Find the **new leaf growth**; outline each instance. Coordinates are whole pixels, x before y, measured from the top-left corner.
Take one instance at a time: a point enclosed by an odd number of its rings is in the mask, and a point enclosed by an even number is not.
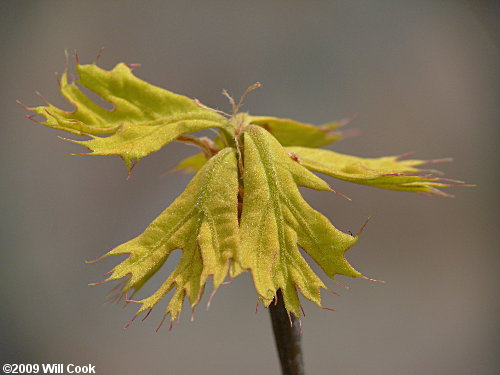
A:
[[[299,192],[298,186],[319,190],[334,191],[329,185],[310,171],[318,172],[346,181],[387,189],[448,196],[437,188],[455,186],[462,182],[433,177],[428,170],[418,169],[426,160],[405,160],[401,157],[362,158],[338,153],[320,148],[343,138],[339,121],[319,126],[267,116],[254,116],[238,112],[241,102],[236,105],[232,99],[234,113],[230,115],[208,108],[197,101],[154,86],[136,77],[129,65],[121,63],[108,72],[94,64],[82,65],[77,62],[78,83],[112,104],[113,110],[106,110],[87,97],[75,82],[68,82],[66,69],[60,80],[60,92],[76,108],[70,113],[50,104],[26,109],[44,117],[43,125],[91,139],[83,141],[70,141],[90,149],[89,155],[116,155],[121,157],[130,173],[136,162],[175,140],[200,146],[202,152],[179,162],[177,169],[196,173],[184,192],[148,226],[142,234],[115,248],[100,258],[121,254],[130,255],[114,268],[104,282],[123,279],[118,294],[132,298],[162,266],[175,249],[183,251],[178,265],[155,293],[136,302],[141,305],[137,314],[149,311],[171,290],[175,289],[165,312],[173,321],[179,317],[186,295],[193,309],[199,303],[208,279],[212,278],[214,292],[228,276],[233,278],[246,271],[251,272],[258,298],[265,306],[269,305],[281,289],[287,311],[300,318],[301,306],[298,292],[322,308],[320,291],[327,288],[303,258],[298,247],[306,251],[332,280],[337,275],[364,277],[346,261],[345,252],[358,241],[359,234],[354,236],[336,229],[325,216],[310,207]],[[211,128],[217,129],[218,136],[213,140],[185,134]]]

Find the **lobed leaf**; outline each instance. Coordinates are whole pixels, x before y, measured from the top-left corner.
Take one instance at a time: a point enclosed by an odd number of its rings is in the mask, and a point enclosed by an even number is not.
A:
[[[45,117],[44,125],[78,135],[89,135],[93,138],[88,141],[75,142],[90,149],[93,155],[118,155],[123,159],[129,170],[134,162],[147,155],[158,150],[181,135],[187,133],[209,128],[229,129],[226,119],[213,111],[203,108],[190,99],[152,85],[134,76],[130,68],[122,62],[108,72],[94,64],[84,65],[77,64],[76,69],[79,75],[78,83],[97,94],[103,99],[113,105],[113,110],[107,110],[90,99],[74,82],[69,83],[67,77],[67,69],[62,76],[60,83],[60,92],[76,109],[70,113],[51,104],[27,109]],[[99,137],[103,135],[111,135],[108,137]]]
[[[267,116],[249,116],[252,124],[258,125],[269,131],[279,142],[283,147],[292,146],[321,147],[337,141],[342,138],[342,133],[335,130],[342,126],[342,122],[334,122],[318,126],[300,122],[290,119],[286,119]]]
[[[174,250],[181,249],[182,255],[176,268],[157,291],[149,297],[138,301],[142,305],[137,314],[153,308],[172,288],[176,289],[168,305],[165,315],[170,314],[171,320],[175,320],[181,311],[184,299],[187,294],[192,308],[199,302],[208,278],[212,276],[214,289],[218,288],[224,280],[228,272],[230,259],[234,259],[239,245],[238,210],[238,188],[237,163],[234,150],[226,147],[209,160],[188,185],[185,191],[157,218],[149,226],[141,235],[115,248],[104,256],[130,254],[128,258],[114,268],[111,275],[106,281],[129,277],[119,293],[124,294],[132,290],[136,293],[163,264]],[[231,271],[233,275],[241,272],[237,264],[233,262]]]
[[[444,179],[423,174],[431,171],[418,169],[416,167],[429,162],[422,160],[403,160],[397,156],[389,156],[377,158],[364,158],[341,154],[329,150],[301,147],[286,147],[287,151],[297,156],[301,165],[310,170],[322,173],[340,179],[359,184],[367,185],[385,189],[435,194],[449,196],[436,188],[454,186],[440,181],[450,181],[456,184],[462,182]]]
[[[240,249],[237,258],[242,268],[250,269],[257,292],[268,306],[276,295],[278,289],[282,290],[286,309],[300,317],[300,303],[297,292],[297,287],[305,297],[321,306],[320,295],[320,288],[326,288],[322,281],[314,273],[299,252],[298,244],[318,263],[328,276],[332,278],[337,274],[354,277],[361,276],[345,259],[344,254],[358,239],[335,228],[326,217],[310,207],[301,196],[297,186],[303,186],[319,190],[330,190],[328,184],[291,159],[281,145],[270,133],[259,127],[250,125],[244,132],[244,189],[243,204],[240,228]]]
[[[137,124],[123,123],[117,132],[111,136],[103,138],[91,135],[93,139],[88,141],[72,141],[81,145],[92,151],[91,155],[117,155],[121,157],[130,171],[134,163],[140,159],[160,149],[180,136],[184,134],[215,127],[221,127],[223,124],[213,119],[211,114],[200,113],[202,114],[190,114],[161,120],[157,123],[141,124]]]

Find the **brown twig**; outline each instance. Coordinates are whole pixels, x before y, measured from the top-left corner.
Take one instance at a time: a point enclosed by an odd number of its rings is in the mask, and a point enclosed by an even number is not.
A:
[[[278,289],[275,301],[270,304],[269,309],[277,348],[279,356],[283,375],[304,375],[304,368],[302,356],[301,341],[301,336],[300,321],[292,314],[288,313],[285,307],[281,290]]]

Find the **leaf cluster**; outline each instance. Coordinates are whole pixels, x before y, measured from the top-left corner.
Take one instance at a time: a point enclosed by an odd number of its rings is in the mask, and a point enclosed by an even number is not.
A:
[[[433,177],[428,170],[418,169],[426,161],[390,156],[375,158],[363,158],[341,154],[321,148],[343,138],[340,121],[317,126],[293,120],[266,116],[253,116],[238,111],[241,101],[237,104],[230,98],[234,111],[231,115],[204,106],[199,102],[152,85],[134,76],[131,66],[121,63],[108,72],[94,64],[82,65],[77,63],[78,82],[69,82],[67,68],[60,79],[60,93],[75,107],[72,112],[65,111],[47,102],[42,106],[27,109],[44,118],[40,124],[90,139],[71,141],[87,148],[91,155],[117,155],[124,161],[129,173],[138,161],[173,141],[189,143],[199,147],[201,152],[181,161],[175,169],[196,173],[182,194],[151,223],[142,234],[115,248],[99,259],[113,255],[126,254],[128,258],[112,269],[104,282],[123,279],[118,286],[118,296],[126,296],[128,302],[163,265],[175,249],[182,249],[182,255],[177,266],[155,293],[136,302],[140,304],[138,314],[152,310],[167,293],[174,290],[165,312],[173,321],[179,317],[186,296],[193,309],[200,301],[207,282],[212,279],[214,292],[224,283],[227,276],[233,278],[246,271],[251,272],[258,298],[266,307],[274,300],[278,290],[282,291],[286,309],[297,317],[301,315],[299,293],[322,308],[320,290],[328,288],[310,267],[299,250],[303,248],[332,280],[337,275],[364,277],[347,262],[344,253],[357,242],[359,236],[341,232],[323,215],[309,206],[299,191],[300,186],[317,190],[334,191],[331,187],[313,172],[317,172],[350,182],[386,189],[420,193],[447,195],[438,189],[459,182]],[[112,105],[112,110],[105,109],[86,96],[79,85],[93,92]],[[191,134],[206,129],[215,129],[218,135],[212,140]]]

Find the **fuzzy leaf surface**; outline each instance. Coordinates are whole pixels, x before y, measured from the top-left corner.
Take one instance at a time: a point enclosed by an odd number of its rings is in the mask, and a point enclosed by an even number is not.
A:
[[[76,109],[70,113],[50,104],[29,109],[45,117],[44,125],[74,134],[91,136],[92,140],[75,142],[91,150],[93,155],[119,155],[130,169],[133,162],[161,148],[183,134],[209,128],[227,128],[227,120],[213,111],[202,108],[189,98],[152,85],[136,77],[125,63],[121,63],[109,71],[100,68],[94,64],[83,65],[77,64],[76,69],[79,76],[78,83],[97,94],[103,99],[113,105],[113,109],[109,110],[92,101],[74,82],[68,82],[66,70],[60,79],[60,92]],[[106,138],[101,135],[111,135]]]
[[[213,277],[214,290],[218,288],[227,275],[230,259],[234,258],[238,248],[239,235],[238,218],[238,178],[237,164],[234,150],[226,148],[210,159],[189,183],[186,189],[159,217],[154,220],[142,234],[110,251],[105,257],[112,255],[129,254],[128,258],[113,269],[112,275],[106,280],[117,280],[125,277],[129,277],[121,290],[122,295],[132,290],[136,293],[162,265],[174,250],[181,249],[182,255],[176,268],[157,291],[149,297],[139,301],[142,305],[138,314],[155,306],[172,288],[176,287],[165,314],[170,314],[171,320],[175,320],[181,311],[184,299],[187,294],[192,308],[198,303],[202,295],[204,287],[209,277]],[[231,274],[236,274],[240,272],[236,264],[232,264]]]
[[[340,122],[334,122],[318,126],[306,123],[302,123],[291,119],[280,118],[268,116],[249,116],[252,124],[258,125],[269,131],[279,142],[283,146],[294,146],[321,147],[337,141],[342,138],[342,133],[335,130],[342,126]]]
[[[337,153],[329,150],[301,147],[286,147],[287,151],[298,156],[300,164],[310,170],[316,171],[336,178],[359,184],[367,185],[385,189],[445,195],[447,195],[436,188],[452,186],[439,181],[447,180],[422,174],[427,171],[415,168],[428,162],[423,160],[403,160],[397,156],[389,156],[377,158],[365,158]],[[459,184],[460,181],[449,180]]]
[[[344,254],[358,239],[340,231],[333,226],[327,218],[309,206],[301,196],[298,185],[318,190],[330,190],[328,184],[290,158],[278,141],[268,132],[260,127],[250,125],[244,133],[244,189],[243,204],[240,228],[240,251],[237,258],[242,267],[251,271],[257,292],[266,306],[270,304],[278,289],[282,289],[285,305],[288,311],[300,317],[300,304],[297,289],[307,298],[321,306],[320,295],[320,288],[327,288],[309,266],[299,251],[298,245],[302,247],[321,267],[328,276],[332,278],[337,274],[354,277],[362,275],[345,260]]]

